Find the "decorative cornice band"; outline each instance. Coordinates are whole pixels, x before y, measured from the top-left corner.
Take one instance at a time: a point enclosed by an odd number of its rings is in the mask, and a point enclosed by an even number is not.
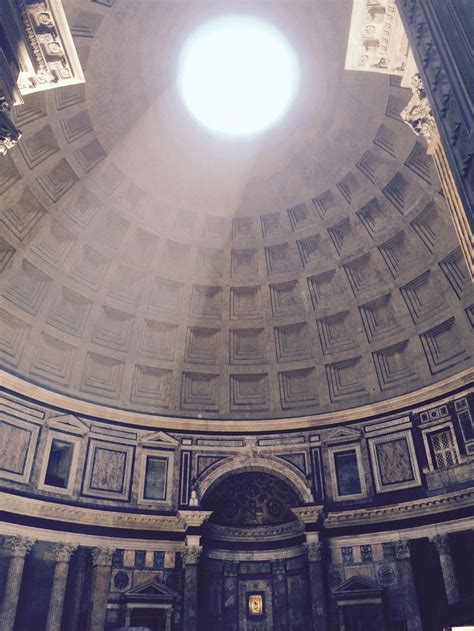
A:
[[[411,407],[416,408],[430,400],[449,396],[454,392],[471,386],[474,379],[474,368],[469,368],[449,378],[413,392],[373,404],[319,415],[289,418],[261,420],[218,420],[169,417],[117,409],[85,401],[51,391],[13,375],[0,369],[0,386],[18,394],[48,405],[64,409],[69,412],[133,426],[157,427],[163,430],[222,433],[254,433],[264,432],[295,431],[339,424],[394,413]]]

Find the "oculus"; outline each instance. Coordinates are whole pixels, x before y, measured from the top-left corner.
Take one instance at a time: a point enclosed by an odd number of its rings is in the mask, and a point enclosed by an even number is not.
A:
[[[262,131],[275,123],[288,109],[295,95],[299,81],[299,68],[296,56],[289,43],[275,27],[257,18],[239,15],[219,18],[207,23],[196,30],[187,40],[181,53],[178,68],[178,82],[181,95],[187,108],[194,118],[207,128],[223,134],[248,136]]]

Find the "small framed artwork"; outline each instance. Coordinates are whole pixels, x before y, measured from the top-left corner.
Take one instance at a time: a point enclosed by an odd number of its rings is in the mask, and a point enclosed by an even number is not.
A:
[[[254,619],[262,619],[265,615],[265,596],[264,592],[247,592],[247,613],[249,618]]]
[[[409,430],[379,436],[368,440],[373,467],[376,491],[380,493],[410,488],[421,485],[421,481],[412,436]]]

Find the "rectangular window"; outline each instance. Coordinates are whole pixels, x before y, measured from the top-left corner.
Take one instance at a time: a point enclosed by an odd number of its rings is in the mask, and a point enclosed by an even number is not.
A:
[[[45,479],[44,483],[49,486],[65,489],[68,485],[72,462],[74,448],[74,444],[63,440],[53,439],[51,445]]]
[[[457,412],[458,418],[464,437],[466,441],[474,439],[474,425],[471,413],[469,409],[465,409]]]
[[[445,428],[429,434],[430,444],[432,455],[433,464],[436,469],[444,469],[459,463],[452,432],[450,428]]]
[[[361,487],[356,450],[349,450],[347,451],[338,452],[334,454],[337,480],[338,496],[356,495],[361,493]]]
[[[154,457],[147,457],[146,464],[144,488],[144,499],[149,500],[166,500],[167,482],[168,459],[164,458]]]

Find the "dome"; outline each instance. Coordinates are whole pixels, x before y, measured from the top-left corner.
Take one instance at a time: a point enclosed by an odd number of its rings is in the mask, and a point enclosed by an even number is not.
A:
[[[4,0],[0,20],[0,621],[1,631],[349,631],[441,631],[474,628],[474,551],[472,469],[474,447],[472,202],[474,189],[468,77],[472,64],[469,3],[404,0],[315,0],[311,2],[227,2],[118,0]],[[205,40],[220,27],[217,53]]]
[[[235,10],[220,4],[179,3],[175,6],[147,2],[119,3],[111,11],[102,3],[68,3],[65,8],[87,83],[28,96],[13,116],[24,133],[17,149],[0,162],[2,259],[1,360],[5,370],[43,388],[78,399],[148,414],[199,419],[272,419],[323,414],[390,401],[461,373],[469,365],[469,280],[434,167],[423,143],[399,117],[411,93],[394,77],[343,69],[351,2],[337,0],[329,9],[325,3],[256,4],[250,13],[279,31],[293,49],[300,67],[300,83],[292,104],[279,121],[259,134],[242,138],[219,136],[198,124],[186,109],[178,87],[179,58],[188,37],[202,26]]]

